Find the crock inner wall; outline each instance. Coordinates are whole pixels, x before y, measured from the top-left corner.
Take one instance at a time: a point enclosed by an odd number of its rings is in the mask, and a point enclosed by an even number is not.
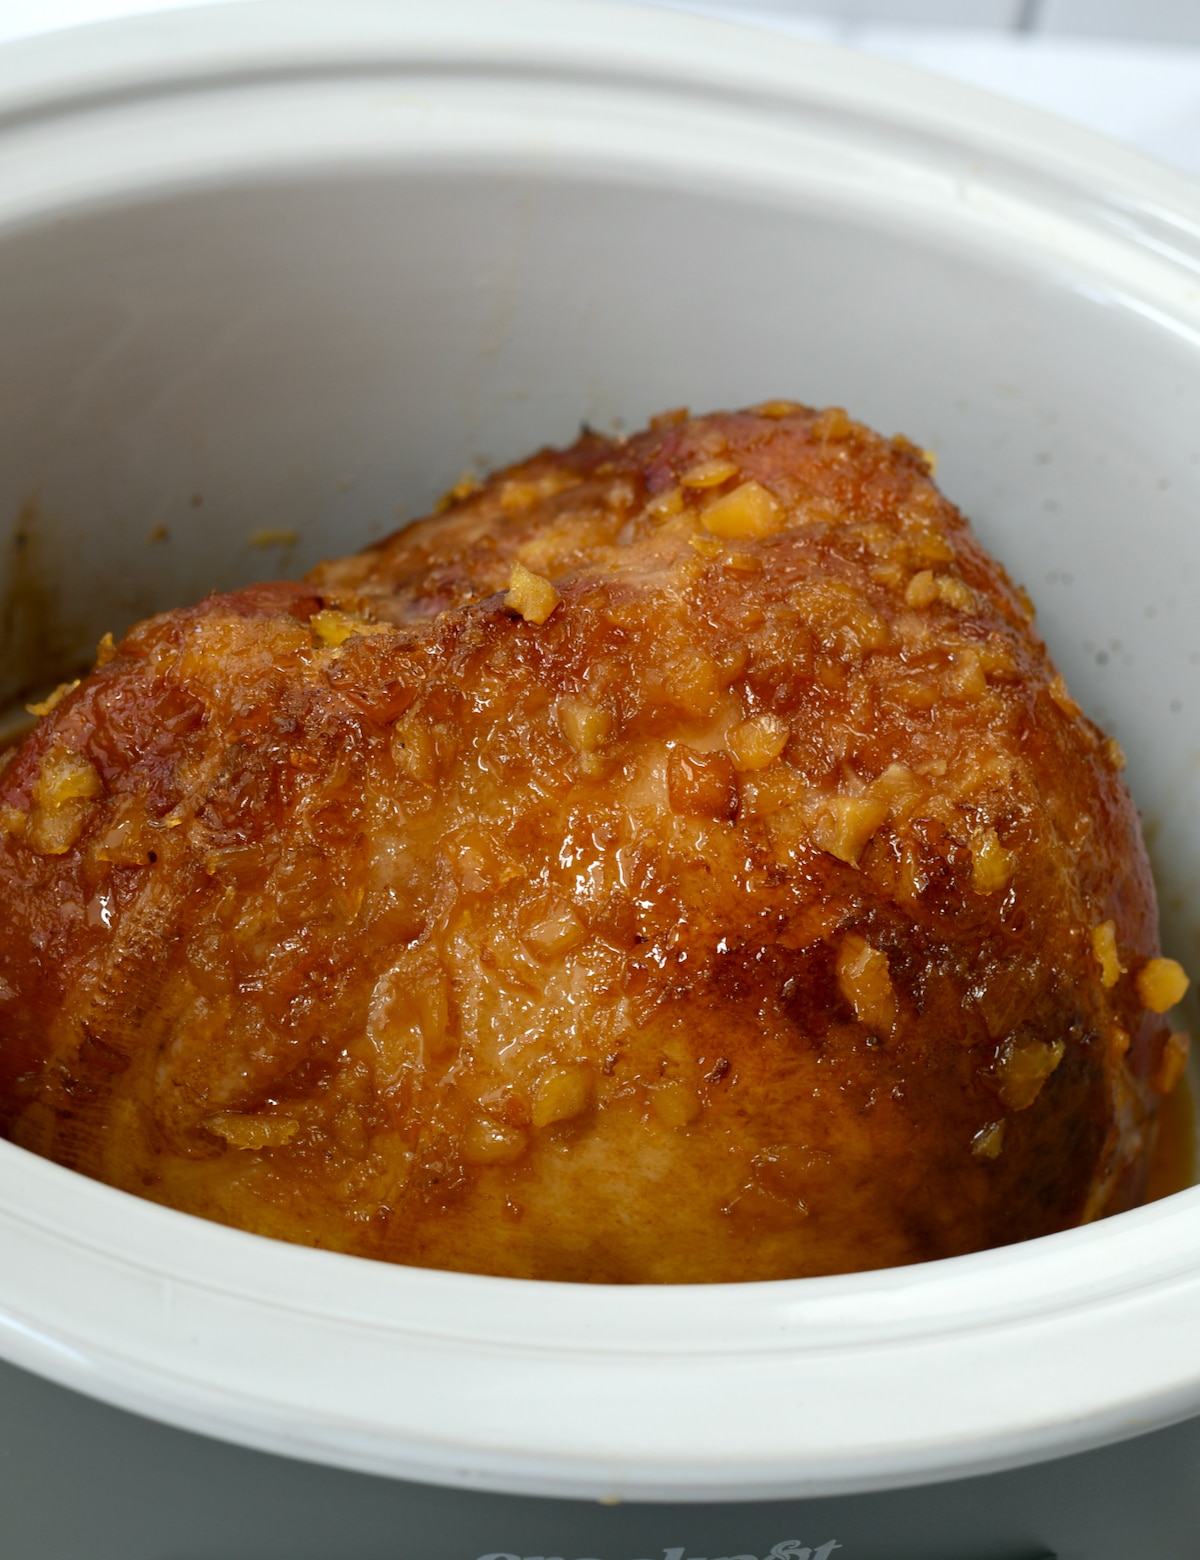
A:
[[[262,7],[108,33],[100,50],[27,52],[0,97],[0,513],[12,526],[0,576],[0,675],[6,695],[72,670],[104,631],[212,588],[301,569],[418,514],[462,472],[570,438],[583,418],[608,428],[684,402],[698,409],[782,394],[842,404],[885,431],[902,430],[940,455],[939,480],[1040,603],[1042,628],[1077,697],[1121,739],[1155,842],[1170,952],[1194,958],[1187,902],[1200,845],[1191,679],[1197,454],[1193,201],[1179,182],[1046,120],[878,64],[648,17],[612,77],[609,13],[514,2],[498,44],[489,8],[459,0],[445,7]],[[1001,1251],[879,1274],[678,1294],[527,1285],[369,1264],[258,1239],[139,1202],[0,1143],[0,1225],[9,1279],[0,1318],[5,1356],[85,1392],[225,1438],[372,1471],[510,1492],[702,1501],[880,1488],[1056,1455],[1195,1413],[1197,1397],[1195,1190],[1101,1224]],[[510,66],[517,53],[550,61],[537,102]],[[655,1414],[630,1416],[652,1378]],[[442,75],[409,67],[433,52]]]
[[[9,532],[0,568],[0,698],[11,700],[85,663],[99,636],[151,612],[256,578],[293,574],[422,514],[457,477],[572,438],[580,424],[629,429],[668,405],[708,409],[787,394],[816,404],[839,403],[883,431],[903,431],[939,456],[939,481],[1038,604],[1040,626],[1076,697],[1123,744],[1156,864],[1168,952],[1194,960],[1198,929],[1190,892],[1200,866],[1200,773],[1193,740],[1200,618],[1187,607],[1200,567],[1200,532],[1190,523],[1200,487],[1200,393],[1186,336],[1147,327],[1136,300],[1066,271],[1055,280],[913,224],[725,192],[444,166],[255,180],[47,214],[0,237],[0,508]]]

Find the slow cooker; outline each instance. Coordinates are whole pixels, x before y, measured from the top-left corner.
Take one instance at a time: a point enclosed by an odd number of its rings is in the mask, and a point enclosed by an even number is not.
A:
[[[1200,786],[1200,189],[1184,178],[1037,113],[890,64],[672,15],[542,0],[311,4],[266,1],[87,28],[4,48],[0,70],[0,511],[4,516],[1,693],[13,701],[75,669],[106,630],[233,583],[296,572],[419,515],[459,476],[571,438],[580,424],[632,428],[663,407],[742,405],[775,395],[839,405],[936,453],[940,483],[1038,603],[1041,628],[1074,693],[1122,743],[1157,869],[1166,951],[1197,965]],[[1200,1189],[1100,1223],[1010,1248],[898,1270],[781,1283],[657,1289],[537,1284],[386,1266],[268,1241],[140,1202],[0,1142],[0,1314],[5,1552],[35,1560],[257,1560],[337,1556],[410,1560],[1126,1560],[1194,1555],[1200,1522]]]

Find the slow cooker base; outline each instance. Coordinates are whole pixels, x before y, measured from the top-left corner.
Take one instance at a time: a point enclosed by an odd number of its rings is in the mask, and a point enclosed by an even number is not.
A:
[[[161,1425],[76,1394],[0,1363],[0,1507],[4,1512],[5,1553],[37,1560],[327,1560],[336,1555],[361,1560],[683,1560],[803,1560],[806,1549],[829,1560],[1129,1560],[1135,1553],[1159,1560],[1193,1560],[1200,1523],[1200,1486],[1193,1474],[1200,1456],[1200,1418],[1089,1453],[989,1476],[900,1490],[803,1501],[710,1505],[617,1505],[501,1496],[425,1486],[325,1468],[235,1447]]]

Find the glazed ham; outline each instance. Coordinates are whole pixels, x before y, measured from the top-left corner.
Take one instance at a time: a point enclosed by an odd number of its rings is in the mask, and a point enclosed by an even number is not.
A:
[[[298,583],[255,586],[138,624],[79,685],[62,691],[0,775],[0,1129],[16,1143],[129,1192],[261,1234],[397,1262],[534,1278],[632,1283],[775,1279],[909,1263],[1038,1236],[1131,1205],[1141,1196],[1158,1100],[1179,1078],[1186,1044],[1160,1017],[1183,992],[1180,967],[1159,957],[1153,890],[1117,747],[1080,713],[1032,628],[1032,610],[936,488],[923,453],[827,411],[773,402],[746,413],[664,417],[627,441],[592,435],[451,493],[439,513]]]

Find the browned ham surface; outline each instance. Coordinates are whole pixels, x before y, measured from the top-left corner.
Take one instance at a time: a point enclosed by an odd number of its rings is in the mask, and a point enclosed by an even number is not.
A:
[[[0,1129],[17,1143],[127,1191],[266,1235],[399,1262],[553,1280],[683,1282],[778,1278],[911,1263],[1037,1236],[1130,1205],[1141,1195],[1157,1100],[1179,1076],[1184,1048],[1157,1014],[1179,996],[1179,967],[1158,957],[1154,893],[1118,750],[1079,712],[1034,632],[1030,607],[935,486],[921,451],[827,412],[776,402],[746,413],[664,417],[628,441],[592,436],[456,490],[439,513],[298,583],[253,587],[140,623],[46,713],[0,776]]]

